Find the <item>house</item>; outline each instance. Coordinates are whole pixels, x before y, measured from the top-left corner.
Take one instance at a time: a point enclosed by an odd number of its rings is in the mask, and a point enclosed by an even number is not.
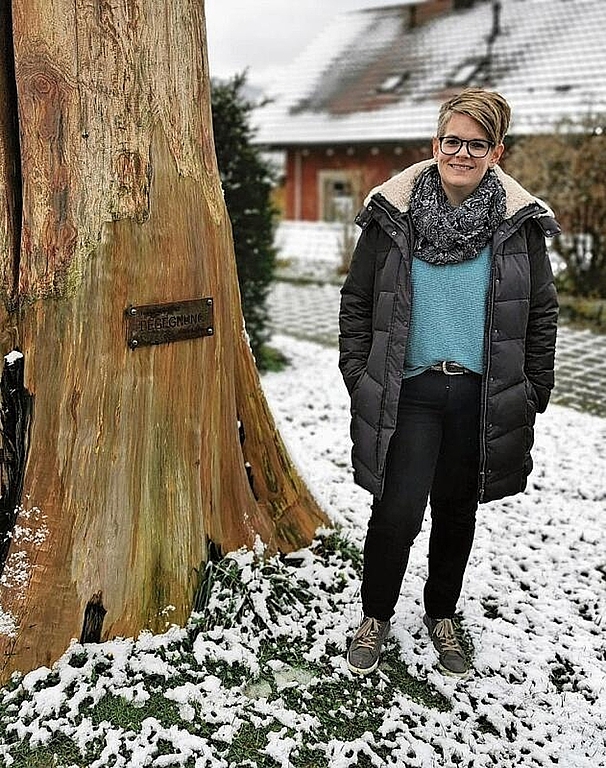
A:
[[[257,112],[257,143],[285,153],[284,219],[300,221],[337,221],[351,218],[369,189],[413,162],[430,156],[439,103],[468,85],[497,89],[510,101],[514,113],[508,141],[552,131],[564,120],[582,120],[606,114],[606,0],[402,0],[399,4],[340,14],[285,72],[268,95],[271,101]]]

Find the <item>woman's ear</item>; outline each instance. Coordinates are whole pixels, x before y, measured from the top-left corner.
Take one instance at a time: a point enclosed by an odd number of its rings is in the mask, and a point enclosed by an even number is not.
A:
[[[489,166],[492,168],[499,163],[501,157],[503,153],[505,148],[503,143],[498,144],[492,151],[490,157]]]
[[[432,146],[433,158],[436,159],[438,158],[439,150],[439,140],[437,137],[433,137],[432,142]]]

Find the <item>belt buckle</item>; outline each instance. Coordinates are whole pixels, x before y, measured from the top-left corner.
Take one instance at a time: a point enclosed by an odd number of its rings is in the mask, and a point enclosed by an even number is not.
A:
[[[464,375],[464,370],[448,370],[449,361],[442,361],[441,365],[443,373],[450,376],[460,375]]]

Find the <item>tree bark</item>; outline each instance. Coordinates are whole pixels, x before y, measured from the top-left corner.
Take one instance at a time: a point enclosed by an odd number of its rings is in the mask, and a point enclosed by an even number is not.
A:
[[[74,637],[90,642],[149,629],[156,631],[187,620],[210,542],[223,552],[263,539],[271,552],[304,547],[327,520],[293,468],[266,404],[244,332],[231,235],[214,155],[202,0],[15,0],[0,12],[0,32],[6,39],[0,77],[0,226],[3,291],[0,337],[3,355],[19,349],[4,365],[5,375],[23,365],[23,382],[2,423],[3,502],[19,497],[20,504],[1,581],[0,678],[54,661]],[[187,300],[212,297],[214,335],[130,349],[126,342],[125,309]],[[9,449],[17,441],[22,473]]]

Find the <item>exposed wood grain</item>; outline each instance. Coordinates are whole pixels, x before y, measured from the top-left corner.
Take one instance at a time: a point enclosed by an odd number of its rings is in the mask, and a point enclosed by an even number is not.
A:
[[[15,107],[16,99],[16,90],[14,74],[14,60],[12,36],[12,20],[10,3],[2,3],[0,7],[0,242],[2,246],[0,252],[0,356],[5,354],[15,346],[15,333],[13,325],[9,320],[9,312],[14,308],[16,297],[21,211],[21,187],[18,124]]]
[[[209,89],[201,2],[185,0],[14,0],[12,26],[19,115],[23,213],[19,231],[17,311],[5,298],[2,334],[13,337],[25,355],[25,387],[35,400],[24,481],[22,525],[26,533],[11,544],[0,594],[0,605],[14,617],[14,630],[0,637],[0,680],[16,669],[26,670],[55,660],[73,637],[80,637],[87,608],[103,606],[101,639],[186,621],[210,541],[223,552],[252,543],[258,534],[272,550],[304,546],[326,519],[299,478],[276,431],[244,335],[230,226],[226,213],[212,144]],[[131,350],[126,346],[124,312],[127,306],[188,300],[205,296],[214,297],[214,336]],[[7,159],[17,150],[0,122],[0,139]],[[9,196],[3,196],[0,213],[9,222]],[[241,445],[238,418],[246,425],[246,440]],[[10,242],[9,227],[0,232],[4,246]],[[254,476],[254,494],[245,462]]]

